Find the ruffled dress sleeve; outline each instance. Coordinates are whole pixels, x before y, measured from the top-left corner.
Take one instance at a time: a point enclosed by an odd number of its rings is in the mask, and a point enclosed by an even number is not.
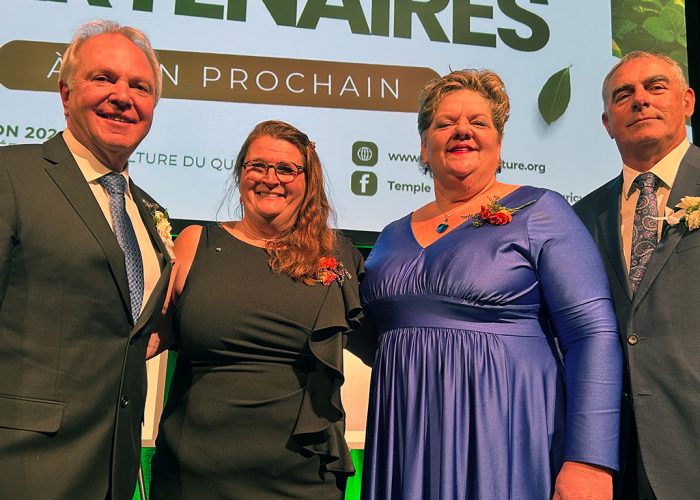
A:
[[[346,334],[359,326],[363,318],[359,295],[359,281],[364,273],[364,262],[361,255],[348,240],[340,241],[339,259],[350,273],[350,277],[345,279],[341,285],[336,282],[330,284],[326,295],[309,338],[310,351],[315,358],[315,370],[308,375],[300,412],[292,435],[293,439],[307,451],[320,456],[327,471],[351,474],[355,472],[347,444],[344,437],[345,425],[345,413],[341,403],[340,388],[344,382],[343,367],[343,350]]]
[[[605,272],[595,243],[566,200],[554,192],[548,192],[540,199],[538,210],[534,210],[528,222],[528,230],[530,249],[541,286],[548,321],[562,353],[565,372],[567,399],[565,460],[579,461],[602,466],[617,470],[619,465],[619,452],[618,447],[622,373],[622,355],[613,305]]]

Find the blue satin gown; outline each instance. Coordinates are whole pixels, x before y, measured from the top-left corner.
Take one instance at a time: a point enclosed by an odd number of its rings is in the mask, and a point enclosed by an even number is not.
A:
[[[473,226],[469,220],[424,249],[413,236],[409,215],[386,226],[366,263],[367,273],[360,289],[364,308],[380,334],[372,376],[362,489],[364,499],[550,499],[556,475],[566,459],[618,468],[619,407],[621,390],[621,353],[612,303],[597,247],[568,204],[558,193],[525,185],[501,199],[501,204],[511,208],[532,201],[536,202],[514,215],[510,224]]]

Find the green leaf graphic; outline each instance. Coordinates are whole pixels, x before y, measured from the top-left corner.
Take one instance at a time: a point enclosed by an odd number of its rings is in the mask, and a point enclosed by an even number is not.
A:
[[[661,10],[661,18],[669,29],[677,35],[685,37],[686,33],[685,13],[683,8],[675,5],[670,5]]]
[[[654,17],[644,20],[643,26],[648,33],[658,40],[667,43],[675,40],[675,35],[667,26],[665,22],[659,17]]]
[[[683,67],[687,67],[687,51],[683,49],[679,50],[677,50],[670,53],[669,56],[676,61]]]
[[[570,101],[571,94],[570,75],[570,66],[553,74],[547,81],[540,92],[538,99],[538,107],[541,115],[548,125],[560,118],[566,110]]]
[[[618,37],[624,37],[628,33],[634,30],[638,25],[630,20],[624,19],[620,19],[613,22],[613,29],[615,33]]]
[[[665,5],[659,0],[630,0],[626,2],[628,8],[629,8],[636,13],[646,16],[658,14]]]
[[[681,65],[685,73],[687,73],[687,65],[685,9],[686,0],[611,0],[612,41],[611,52],[617,57],[621,57],[635,50],[648,50],[668,54]]]

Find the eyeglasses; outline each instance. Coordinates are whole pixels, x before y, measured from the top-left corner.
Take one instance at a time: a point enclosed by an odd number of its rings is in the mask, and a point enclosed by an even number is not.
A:
[[[274,169],[276,176],[280,182],[284,184],[292,182],[299,174],[305,171],[305,167],[296,164],[292,162],[282,161],[275,164],[270,164],[260,160],[243,161],[242,165],[246,170],[248,179],[257,182],[265,178],[269,169]]]

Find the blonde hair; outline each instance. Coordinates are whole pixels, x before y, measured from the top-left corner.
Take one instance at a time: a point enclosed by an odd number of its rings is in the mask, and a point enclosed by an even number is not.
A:
[[[124,26],[109,20],[96,20],[84,24],[78,27],[68,47],[63,55],[59,75],[59,82],[63,82],[70,90],[74,85],[75,71],[79,63],[79,49],[86,40],[99,35],[111,34],[124,36],[138,47],[145,55],[152,69],[155,83],[154,95],[156,104],[160,97],[162,89],[162,77],[158,58],[147,36],[138,29],[128,26]]]
[[[269,262],[271,268],[276,272],[288,275],[309,285],[316,283],[319,278],[319,264],[322,257],[337,256],[337,237],[330,224],[335,221],[335,215],[326,195],[322,167],[313,142],[309,140],[307,135],[288,123],[271,120],[258,123],[245,140],[238,154],[232,175],[236,187],[240,187],[242,166],[250,146],[259,137],[268,137],[289,142],[299,150],[304,160],[306,186],[305,193],[297,214],[296,221],[277,238],[268,243],[266,249],[270,257]]]

